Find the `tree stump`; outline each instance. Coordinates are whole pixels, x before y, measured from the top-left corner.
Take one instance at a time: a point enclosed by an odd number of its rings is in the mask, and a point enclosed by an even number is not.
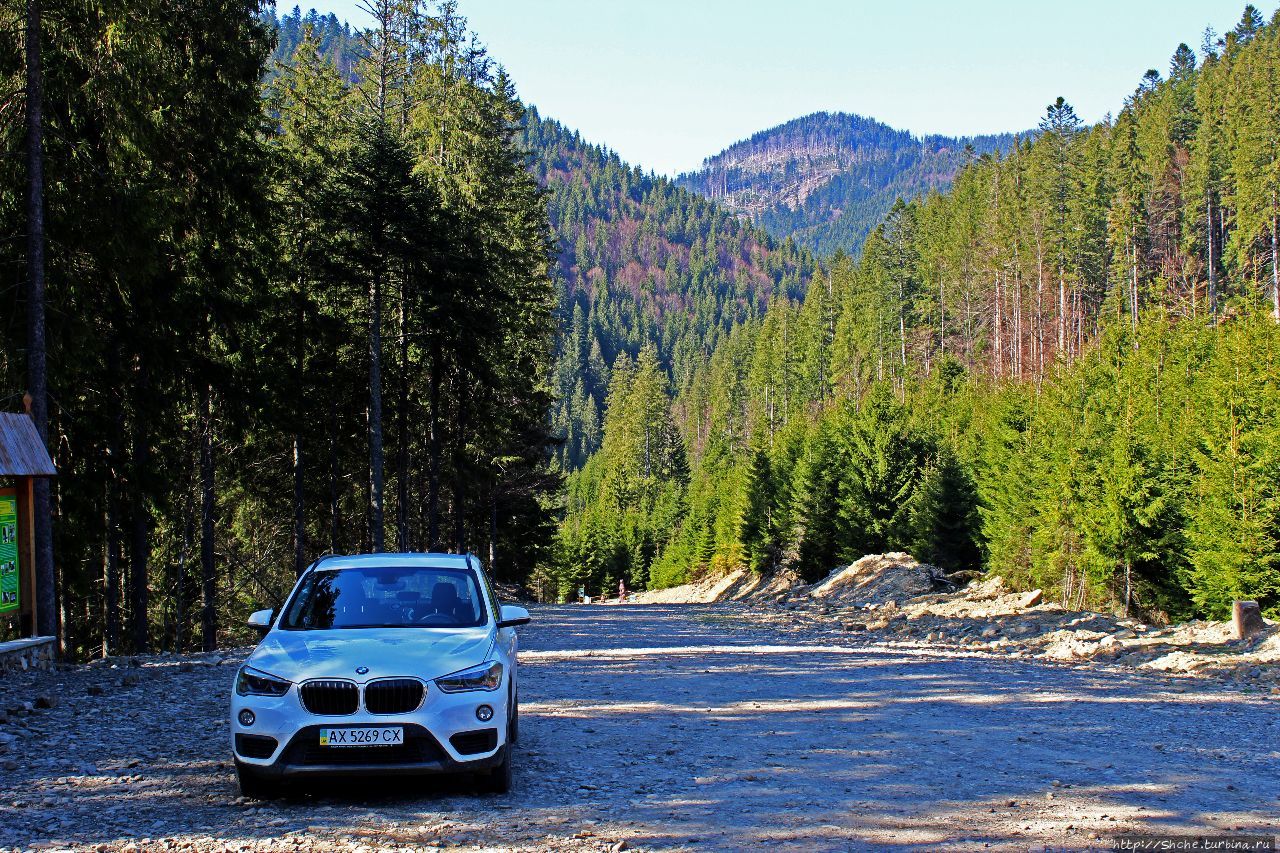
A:
[[[1256,601],[1233,601],[1233,631],[1235,639],[1246,639],[1258,633],[1265,631],[1266,627],[1262,617],[1260,607]]]

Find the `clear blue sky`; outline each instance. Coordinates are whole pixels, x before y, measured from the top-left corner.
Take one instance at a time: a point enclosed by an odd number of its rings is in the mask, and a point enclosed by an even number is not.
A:
[[[817,110],[856,112],[917,133],[973,134],[1033,128],[1049,102],[1061,94],[1090,122],[1116,111],[1149,67],[1167,71],[1169,57],[1180,41],[1198,51],[1206,24],[1222,33],[1238,22],[1245,0],[836,0],[460,0],[460,8],[495,58],[509,69],[524,100],[633,163],[666,175],[694,168],[703,158],[752,133]],[[355,0],[314,0],[317,8],[359,24],[364,20]],[[1256,4],[1268,18],[1275,8],[1266,2]],[[295,0],[278,0],[283,13]]]

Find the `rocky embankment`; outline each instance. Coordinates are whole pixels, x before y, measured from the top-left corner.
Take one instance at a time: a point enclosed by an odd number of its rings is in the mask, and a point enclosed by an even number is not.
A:
[[[1224,679],[1280,695],[1280,626],[1267,621],[1265,630],[1245,640],[1234,639],[1231,623],[1196,621],[1162,627],[1112,614],[1073,610],[1046,599],[1041,591],[1015,592],[998,576],[965,583],[903,553],[866,556],[850,566],[838,568],[819,583],[807,585],[786,572],[764,578],[740,572],[686,586],[643,593],[632,598],[639,603],[702,603],[734,601],[752,605],[742,611],[755,620],[810,626],[815,622],[834,623],[845,631],[934,646],[1078,664],[1106,664],[1149,671]]]

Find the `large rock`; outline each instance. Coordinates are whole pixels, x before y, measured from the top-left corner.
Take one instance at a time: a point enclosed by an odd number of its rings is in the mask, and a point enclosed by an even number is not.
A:
[[[1043,594],[1041,589],[1035,589],[1024,594],[1019,601],[1019,607],[1024,609],[1032,607],[1042,602]]]
[[[1260,607],[1256,601],[1233,601],[1233,636],[1237,639],[1245,639],[1265,631],[1266,625],[1262,617]]]

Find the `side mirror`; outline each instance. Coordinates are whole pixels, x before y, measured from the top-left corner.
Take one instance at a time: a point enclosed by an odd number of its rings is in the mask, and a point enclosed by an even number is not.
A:
[[[247,621],[248,626],[253,628],[259,632],[259,634],[264,635],[271,629],[274,612],[271,608],[257,611],[251,614]]]
[[[531,617],[528,611],[522,607],[510,605],[502,605],[501,610],[500,617],[497,623],[499,629],[518,626],[527,624],[531,621]]]

